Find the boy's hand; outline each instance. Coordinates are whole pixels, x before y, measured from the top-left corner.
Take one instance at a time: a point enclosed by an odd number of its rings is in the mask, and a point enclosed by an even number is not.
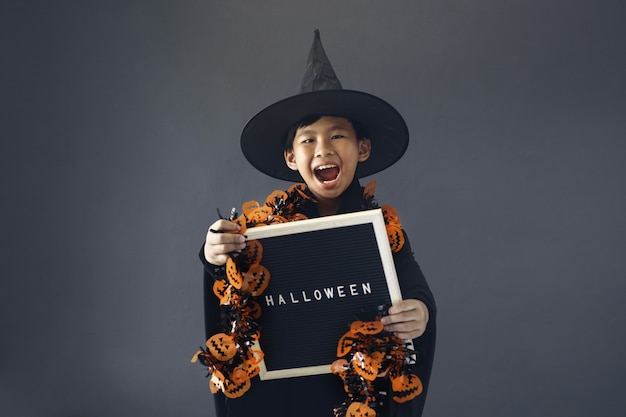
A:
[[[429,314],[426,305],[421,301],[413,299],[403,300],[399,303],[389,308],[388,315],[380,319],[385,326],[385,331],[392,332],[398,337],[402,339],[413,339],[421,336],[424,332],[429,319]]]
[[[204,248],[204,255],[206,260],[211,264],[219,266],[224,265],[227,261],[230,253],[239,252],[246,247],[246,241],[244,236],[238,233],[240,230],[240,226],[224,219],[217,221],[211,225],[207,233]]]

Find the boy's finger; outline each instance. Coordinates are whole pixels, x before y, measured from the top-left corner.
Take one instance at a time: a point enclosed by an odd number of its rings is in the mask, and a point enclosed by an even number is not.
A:
[[[215,250],[223,253],[227,253],[233,250],[240,250],[244,248],[246,243],[246,240],[244,236],[238,234],[226,233],[217,234],[209,233],[206,240],[208,245],[216,246]]]
[[[235,223],[221,219],[211,225],[208,232],[215,233],[235,233],[240,230],[240,226]]]
[[[392,315],[394,314],[398,314],[407,311],[413,310],[417,308],[416,304],[412,303],[413,300],[402,300],[402,301],[392,306],[388,309],[388,314]]]

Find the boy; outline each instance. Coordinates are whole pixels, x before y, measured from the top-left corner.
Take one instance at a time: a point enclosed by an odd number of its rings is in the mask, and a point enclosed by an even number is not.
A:
[[[368,208],[358,178],[372,174],[388,167],[400,158],[408,145],[408,132],[403,119],[393,107],[377,97],[361,92],[342,89],[325,55],[316,30],[301,94],[283,100],[268,107],[251,119],[242,132],[242,149],[247,159],[260,171],[278,179],[306,183],[306,198],[298,207],[299,212],[309,218],[359,211]],[[377,416],[421,416],[433,358],[435,338],[435,302],[424,277],[412,254],[406,234],[402,232],[405,244],[394,253],[394,261],[404,300],[389,308],[386,316],[381,319],[385,330],[402,339],[412,339],[418,354],[416,371],[424,386],[422,394],[410,402],[399,404],[389,401],[375,408]],[[215,396],[217,417],[241,417],[251,414],[279,416],[333,416],[333,409],[344,401],[346,395],[341,379],[334,374],[263,381],[255,379],[248,391],[240,398],[233,399]],[[210,226],[201,255],[205,268],[205,313],[207,337],[220,331],[219,304],[211,290],[214,280],[233,253],[241,253],[247,245],[238,223],[220,219]]]

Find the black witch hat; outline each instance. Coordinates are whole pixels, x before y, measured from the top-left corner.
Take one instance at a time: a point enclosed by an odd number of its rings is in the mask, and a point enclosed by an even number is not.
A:
[[[302,83],[300,94],[284,99],[269,106],[254,116],[244,128],[241,137],[241,148],[246,159],[258,170],[274,178],[295,182],[302,180],[297,171],[293,171],[287,167],[283,155],[287,134],[294,125],[310,115],[318,115],[339,116],[358,121],[369,130],[372,149],[370,157],[366,161],[359,163],[356,173],[357,178],[365,177],[385,169],[400,159],[408,147],[409,135],[405,121],[396,109],[384,100],[365,92],[343,89],[323,49],[318,30],[315,30],[314,40],[308,58],[307,67]]]

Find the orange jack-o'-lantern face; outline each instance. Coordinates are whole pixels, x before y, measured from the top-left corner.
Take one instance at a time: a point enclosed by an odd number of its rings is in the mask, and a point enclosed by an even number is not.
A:
[[[245,361],[241,366],[243,370],[247,373],[249,378],[253,378],[258,375],[259,375],[260,371],[260,367],[256,364],[250,361]]]
[[[226,361],[232,359],[235,355],[237,351],[236,345],[232,336],[224,333],[216,333],[207,340],[206,345],[210,354],[211,354],[217,359],[221,361]]]
[[[352,358],[352,363],[353,367],[357,374],[369,381],[375,380],[379,372],[380,362],[377,358],[366,354],[362,352],[356,352]]]
[[[213,286],[213,292],[216,297],[221,300],[227,293],[227,291],[228,283],[224,280],[215,280]]]
[[[247,242],[246,247],[242,251],[240,255],[240,259],[243,260],[244,266],[243,270],[252,265],[260,263],[263,253],[263,248],[261,244],[258,240],[251,240]]]
[[[252,351],[248,357],[248,358],[244,359],[241,364],[236,368],[243,370],[246,374],[248,378],[252,378],[256,376],[260,373],[260,369],[258,365],[260,362],[259,357],[255,356]]]
[[[251,382],[249,378],[245,378],[239,382],[227,379],[224,380],[223,392],[226,397],[234,399],[234,398],[238,398],[244,395],[249,389],[251,385]]]
[[[337,350],[337,357],[342,357],[348,354],[351,350],[353,346],[354,342],[354,334],[350,332],[345,333],[340,339],[338,343]]]
[[[370,407],[366,404],[358,402],[352,402],[349,406],[346,411],[346,417],[372,417],[376,416],[376,412]]]
[[[390,245],[392,252],[397,253],[404,246],[405,240],[404,235],[400,226],[393,224],[386,225],[386,229]]]
[[[242,291],[248,292],[254,296],[261,295],[265,290],[269,284],[270,274],[268,270],[264,266],[257,264],[250,266],[247,272],[243,272],[239,275],[242,277],[242,283],[240,287]]]
[[[226,265],[226,273],[228,281],[231,285],[237,289],[240,289],[242,285],[243,279],[241,275],[241,272],[235,261],[231,258],[228,258]]]
[[[399,403],[403,403],[411,400],[421,394],[423,387],[420,378],[414,374],[401,374],[399,375],[390,377],[392,385],[392,389],[393,393],[392,398]]]
[[[379,321],[354,321],[351,326],[351,330],[354,334],[358,334],[369,335],[377,334],[383,331],[384,325]]]

